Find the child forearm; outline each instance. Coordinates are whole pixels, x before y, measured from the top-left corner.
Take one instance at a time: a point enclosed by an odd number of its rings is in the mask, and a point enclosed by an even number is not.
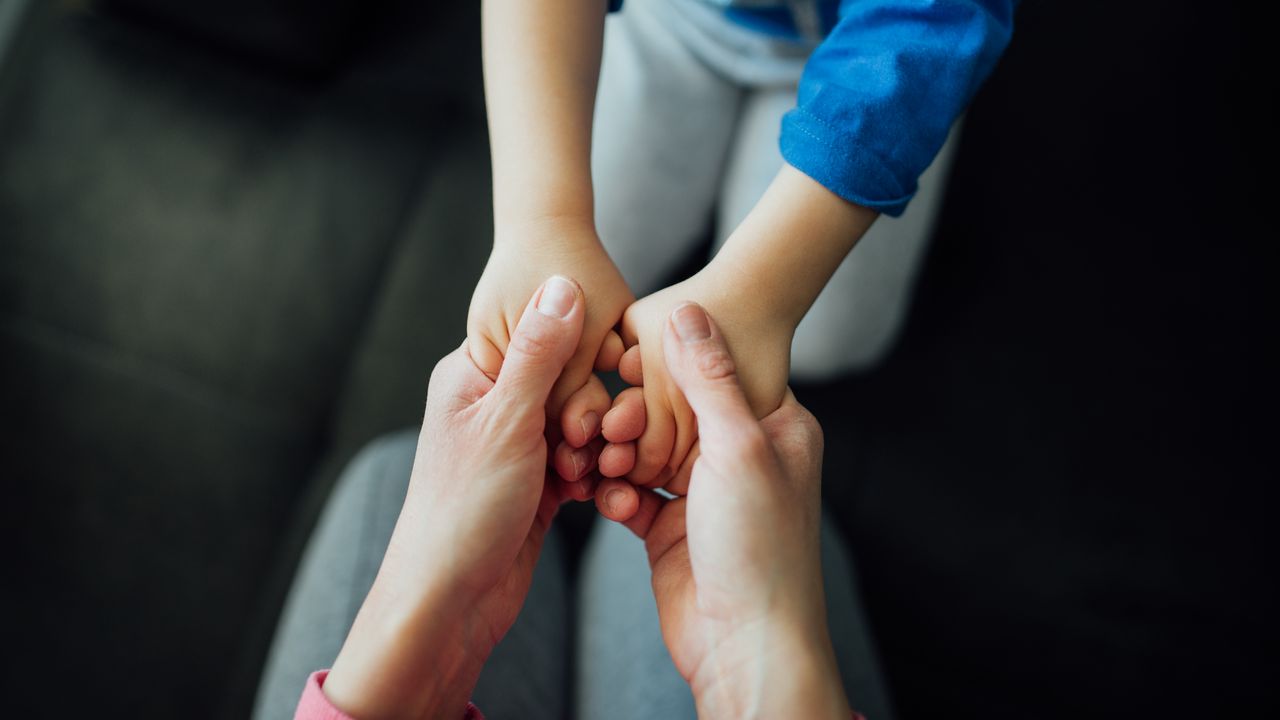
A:
[[[794,330],[842,261],[878,216],[877,212],[846,201],[791,166],[785,164],[761,199],[743,222],[731,235],[706,271],[727,294],[737,295],[745,310],[759,314],[789,332]]]
[[[483,58],[488,121],[492,156],[495,227],[499,243],[506,226],[564,220],[594,225],[590,168],[591,125],[601,57],[605,2],[601,0],[485,0],[483,6]]]

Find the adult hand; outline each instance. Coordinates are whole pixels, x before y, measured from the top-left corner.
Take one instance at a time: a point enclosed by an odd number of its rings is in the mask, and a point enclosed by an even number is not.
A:
[[[514,622],[526,596],[546,530],[567,492],[561,481],[548,476],[545,404],[554,384],[578,346],[587,309],[577,283],[553,276],[534,292],[512,334],[496,382],[479,369],[463,346],[439,362],[431,376],[424,420],[405,502],[376,580],[323,687],[333,705],[357,717],[461,717],[485,660]],[[579,497],[590,497],[590,487],[577,491]]]
[[[621,357],[618,369],[621,378],[633,387],[623,390],[603,418],[603,437],[608,443],[599,455],[600,472],[609,477],[625,477],[638,486],[660,487],[675,495],[685,495],[690,471],[698,453],[698,435],[693,411],[667,369],[662,340],[671,312],[684,302],[695,301],[713,315],[730,351],[738,353],[736,372],[741,388],[758,419],[778,409],[786,392],[791,344],[795,326],[779,316],[773,307],[743,285],[741,276],[714,263],[694,276],[634,302],[624,313],[621,325],[621,340],[628,348]]]
[[[548,416],[558,421],[565,441],[573,448],[582,448],[600,432],[600,420],[611,406],[611,396],[592,368],[615,369],[623,348],[620,338],[613,330],[634,298],[620,272],[602,246],[592,226],[571,222],[540,222],[504,228],[495,235],[494,246],[472,298],[468,314],[468,349],[475,364],[490,377],[498,377],[509,343],[527,301],[543,279],[556,274],[577,278],[586,297],[590,298],[578,347],[549,395],[546,409]]]
[[[645,541],[664,639],[676,666],[693,690],[700,717],[850,717],[827,628],[819,552],[820,483],[822,436],[815,419],[787,392],[780,409],[757,421],[740,385],[735,363],[717,326],[700,306],[689,302],[674,309],[664,328],[663,345],[667,369],[695,413],[702,451],[692,468],[687,497],[668,499],[620,480],[603,481],[595,495],[604,515],[621,520]]]

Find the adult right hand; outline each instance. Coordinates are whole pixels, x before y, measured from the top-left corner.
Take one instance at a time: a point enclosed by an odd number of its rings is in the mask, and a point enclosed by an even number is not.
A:
[[[668,499],[620,480],[602,482],[595,497],[603,515],[623,522],[646,542],[663,636],[676,666],[693,690],[699,717],[850,717],[827,627],[819,551],[821,428],[788,390],[779,410],[757,421],[739,383],[735,363],[716,324],[700,306],[689,302],[674,309],[664,327],[663,346],[667,369],[695,412],[702,452],[692,468],[687,497]]]

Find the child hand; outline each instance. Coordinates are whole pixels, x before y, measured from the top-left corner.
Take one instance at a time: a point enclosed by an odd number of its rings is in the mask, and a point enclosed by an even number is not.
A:
[[[624,347],[613,329],[634,297],[592,229],[558,226],[537,229],[520,237],[498,237],[483,274],[474,291],[468,315],[467,347],[472,359],[481,370],[492,378],[497,376],[514,330],[533,292],[551,275],[562,275],[579,283],[586,301],[586,320],[578,347],[553,388],[547,402],[547,416],[557,420],[565,442],[573,448],[582,448],[598,433],[601,419],[610,407],[610,395],[592,371],[599,360],[603,368],[615,367]]]
[[[769,302],[749,287],[739,287],[735,277],[717,274],[709,267],[694,277],[639,300],[627,309],[622,320],[622,339],[627,348],[618,368],[623,380],[635,386],[622,391],[603,420],[603,436],[609,443],[599,455],[599,471],[606,477],[626,476],[634,484],[668,489],[675,494],[684,494],[693,462],[697,457],[697,428],[692,410],[669,374],[665,364],[662,343],[664,328],[674,309],[688,300],[697,302],[715,317],[736,364],[743,389],[757,419],[777,410],[785,395],[789,371],[790,345],[795,326],[770,314]]]

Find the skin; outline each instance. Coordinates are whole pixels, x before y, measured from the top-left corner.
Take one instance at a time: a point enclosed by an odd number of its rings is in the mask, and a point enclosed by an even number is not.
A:
[[[687,302],[677,307],[663,324],[664,368],[692,407],[699,425],[703,451],[692,467],[688,495],[670,500],[621,480],[603,481],[596,503],[606,516],[627,516],[626,525],[645,541],[663,636],[678,669],[693,689],[699,718],[808,717],[849,718],[850,712],[839,678],[826,624],[819,551],[820,486],[822,437],[817,421],[785,389],[779,407],[759,422],[746,394],[726,337],[702,307]]]
[[[686,490],[691,462],[697,457],[697,430],[690,407],[663,362],[664,324],[672,309],[685,300],[701,303],[717,318],[729,347],[739,359],[739,373],[747,401],[758,418],[778,409],[786,390],[791,342],[795,329],[845,256],[878,216],[875,212],[843,200],[799,171],[785,165],[764,196],[708,266],[690,279],[639,300],[627,309],[622,322],[622,338],[629,349],[620,361],[623,379],[643,390],[622,392],[604,420],[604,437],[612,443],[604,449],[599,465],[607,477],[627,476],[636,485],[661,486],[679,494]]]
[[[613,444],[600,458],[602,474],[614,478],[630,473],[633,483],[665,487],[668,491],[683,494],[686,490],[692,461],[697,457],[698,435],[693,410],[667,371],[661,340],[671,311],[691,298],[696,298],[715,316],[729,318],[721,324],[723,336],[735,356],[751,357],[753,362],[740,365],[740,381],[756,415],[762,417],[779,407],[786,389],[792,328],[763,314],[742,313],[733,294],[718,286],[710,268],[689,279],[647,297],[632,305],[624,315],[622,337],[631,347],[623,357],[619,371],[625,381],[636,386],[624,391],[604,419],[605,437]],[[621,459],[615,459],[622,444],[634,444],[637,450],[620,453]],[[634,466],[625,461],[634,457]]]
[[[493,250],[472,298],[468,318],[468,347],[478,366],[490,377],[496,377],[506,354],[510,336],[529,296],[548,275],[559,274],[576,278],[591,301],[578,347],[549,396],[548,416],[559,419],[561,434],[572,448],[581,448],[600,432],[600,420],[610,406],[610,396],[592,371],[599,358],[602,366],[615,365],[622,346],[613,329],[634,297],[601,243],[595,230],[590,172],[590,137],[595,91],[599,71],[605,4],[575,0],[486,0],[483,6],[483,56],[493,174],[495,234]]]
[[[590,498],[592,478],[568,485],[548,472],[545,404],[553,386],[577,348],[586,314],[583,292],[577,283],[554,277],[528,299],[495,383],[484,373],[462,347],[443,359],[432,373],[422,431],[406,499],[380,570],[325,684],[324,691],[334,705],[356,718],[460,717],[486,659],[514,621],[525,599],[545,534],[561,502],[569,497]],[[432,563],[421,562],[428,548],[453,548],[450,554],[431,553]]]
[[[581,343],[550,396],[548,410],[568,447],[556,456],[582,448],[607,476],[625,476],[636,484],[682,491],[697,450],[697,431],[688,405],[662,367],[661,328],[670,310],[683,300],[699,301],[714,312],[739,358],[748,401],[760,418],[778,407],[786,385],[790,340],[798,323],[849,251],[877,217],[874,211],[849,203],[790,166],[784,166],[763,197],[710,264],[694,280],[666,289],[636,302],[596,234],[590,166],[591,127],[603,40],[604,3],[578,0],[485,0],[483,8],[483,52],[494,182],[495,240],[490,260],[474,294],[468,318],[468,345],[479,366],[492,378],[501,366],[508,338],[526,295],[550,272],[580,278],[591,305]],[[641,349],[624,366],[636,370],[625,377],[644,390],[619,397],[615,406],[591,369],[611,365],[621,347]],[[608,445],[590,444],[602,433]],[[620,322],[621,340],[612,331]]]
[[[497,379],[491,380],[462,347],[440,362],[431,377],[424,423],[405,503],[377,577],[322,689],[333,705],[350,715],[363,718],[455,718],[461,716],[486,659],[514,622],[525,599],[545,534],[569,487],[547,472],[548,440],[544,402],[578,346],[587,312],[580,286],[555,277],[535,292],[513,334]],[[701,717],[850,717],[825,624],[818,543],[821,432],[813,418],[786,393],[779,409],[759,423],[746,403],[724,338],[700,307],[684,304],[667,330],[667,362],[702,426],[706,451],[694,467],[690,496],[669,502],[622,481],[610,481],[636,504],[627,523],[648,547],[664,638],[680,670],[690,682]],[[704,329],[681,342],[676,327]]]

